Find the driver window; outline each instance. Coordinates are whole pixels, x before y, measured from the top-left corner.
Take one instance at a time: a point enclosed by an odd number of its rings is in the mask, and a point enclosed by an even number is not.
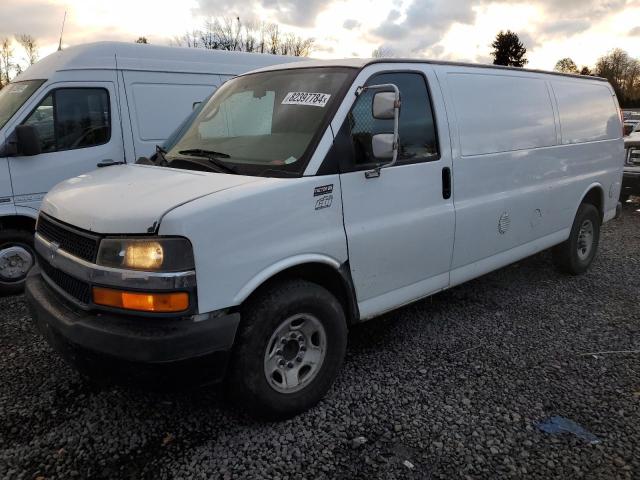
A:
[[[23,124],[34,126],[40,137],[42,152],[51,152],[89,147],[103,144],[108,142],[111,134],[109,100],[108,92],[104,89],[79,88],[55,89],[40,103]]]
[[[366,82],[367,85],[393,83],[399,88],[401,96],[401,107],[399,121],[399,147],[398,164],[439,160],[439,156],[436,132],[433,113],[425,79],[422,74],[410,72],[399,72],[397,73],[383,73],[375,75]],[[372,100],[375,92],[367,89],[357,100],[349,114],[348,119],[354,152],[354,163],[353,168],[372,165],[378,162],[373,156],[371,145],[373,135],[380,133],[393,133],[393,120],[387,120],[375,119],[372,114]]]

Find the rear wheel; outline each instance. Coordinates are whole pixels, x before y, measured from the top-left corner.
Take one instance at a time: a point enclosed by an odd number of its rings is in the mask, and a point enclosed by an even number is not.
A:
[[[9,229],[9,230],[0,231],[0,295],[7,295],[19,293],[23,291],[27,274],[31,268],[35,263],[35,256],[33,246],[33,237],[32,233],[20,230]]]
[[[228,381],[229,393],[252,415],[265,418],[287,418],[311,408],[324,396],[333,382],[342,363],[346,349],[347,335],[345,315],[339,302],[331,293],[317,284],[300,280],[291,280],[273,286],[250,301],[242,310],[242,324],[237,338]]]
[[[579,208],[573,223],[569,239],[553,249],[553,254],[554,262],[561,271],[574,275],[582,274],[588,269],[596,255],[599,239],[601,221],[598,209],[593,204],[583,203]]]

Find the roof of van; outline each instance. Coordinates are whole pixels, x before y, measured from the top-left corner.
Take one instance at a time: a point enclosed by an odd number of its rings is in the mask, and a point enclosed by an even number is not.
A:
[[[291,65],[272,65],[257,69],[249,73],[282,69],[324,67],[348,67],[361,69],[370,64],[383,63],[416,63],[482,68],[487,68],[546,74],[569,77],[576,79],[588,79],[608,82],[607,79],[600,77],[566,73],[551,71],[504,66],[489,64],[483,64],[434,60],[428,59],[404,58],[348,58],[350,59],[328,60],[304,60]]]
[[[221,74],[236,75],[245,71],[275,64],[300,61],[300,57],[295,57],[255,53],[235,52],[194,48],[184,48],[120,42],[97,42],[70,47],[47,56],[23,72],[16,80],[39,79],[47,79],[56,71],[110,69],[118,68],[126,70]]]

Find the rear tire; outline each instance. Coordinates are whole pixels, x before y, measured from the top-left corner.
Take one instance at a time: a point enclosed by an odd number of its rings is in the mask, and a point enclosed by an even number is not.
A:
[[[596,255],[599,239],[601,221],[599,211],[594,205],[587,203],[582,203],[579,208],[573,223],[569,239],[553,248],[553,256],[554,262],[560,271],[573,275],[578,275],[587,271]]]
[[[300,280],[291,280],[276,284],[260,293],[242,308],[242,322],[238,334],[227,381],[228,394],[251,415],[259,418],[276,419],[288,418],[311,408],[326,394],[333,382],[343,362],[347,341],[347,327],[343,308],[336,298],[324,288],[316,284]]]
[[[10,295],[20,293],[24,290],[24,286],[27,274],[30,269],[35,263],[35,254],[33,244],[33,233],[22,230],[7,229],[0,232],[0,296]]]

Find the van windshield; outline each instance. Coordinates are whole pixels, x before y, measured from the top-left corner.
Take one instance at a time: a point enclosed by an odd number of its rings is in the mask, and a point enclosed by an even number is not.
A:
[[[356,70],[347,68],[321,68],[292,69],[264,72],[238,77],[227,82],[210,99],[185,133],[166,155],[170,167],[253,175],[278,176],[301,176],[317,138],[321,135],[335,105],[339,104]]]
[[[0,128],[2,128],[16,112],[46,80],[29,80],[27,81],[13,82],[6,86],[0,90]]]

